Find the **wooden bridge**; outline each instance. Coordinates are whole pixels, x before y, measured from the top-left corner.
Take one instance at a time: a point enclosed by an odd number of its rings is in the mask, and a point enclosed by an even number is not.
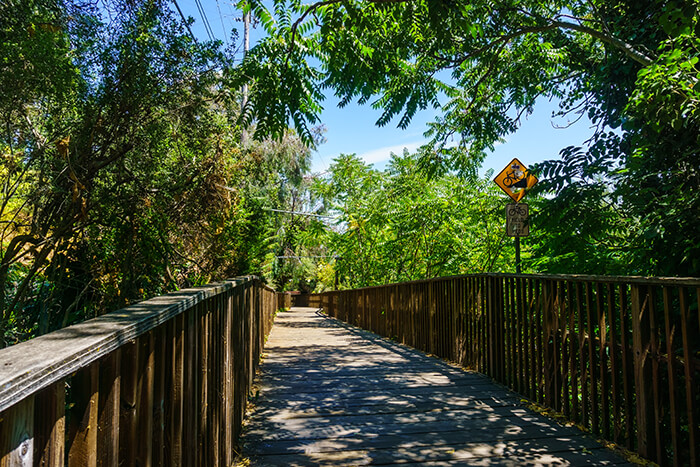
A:
[[[699,280],[555,276],[470,275],[308,296],[309,307],[279,313],[255,386],[253,379],[276,310],[289,299],[249,277],[155,298],[0,351],[0,465],[203,465],[233,465],[241,447],[252,465],[349,465],[411,463],[423,465],[619,464],[625,461],[593,439],[606,439],[663,465],[697,465],[700,359]],[[527,409],[528,400],[549,408],[569,423],[559,424]],[[248,400],[254,401],[247,422],[243,422]]]
[[[242,441],[243,452],[257,466],[346,465],[417,463],[421,465],[524,465],[528,464],[613,465],[625,462],[576,428],[562,426],[523,407],[521,397],[477,373],[465,371],[436,358],[325,316],[313,308],[294,308],[278,316],[268,343],[259,381],[259,396],[245,426]]]

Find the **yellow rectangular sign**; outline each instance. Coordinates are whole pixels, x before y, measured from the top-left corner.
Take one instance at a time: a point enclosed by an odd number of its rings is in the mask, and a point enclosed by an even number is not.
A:
[[[528,190],[536,184],[538,180],[535,176],[528,173],[528,168],[515,157],[495,178],[494,182],[516,202],[520,202]]]

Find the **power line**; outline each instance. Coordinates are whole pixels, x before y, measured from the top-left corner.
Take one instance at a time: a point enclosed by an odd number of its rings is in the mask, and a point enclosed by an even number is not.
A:
[[[203,21],[207,34],[212,42],[213,40],[214,42],[215,38],[207,17],[204,9],[202,5],[200,0],[195,0],[196,5],[199,11]]]
[[[218,12],[220,19],[226,45],[228,46],[228,37],[226,29],[224,25],[223,17],[220,6],[219,1],[220,0],[216,0],[216,3]]]
[[[196,42],[196,39],[189,25],[189,23],[185,17],[178,3],[177,4],[177,0],[173,0],[173,2],[183,21],[187,29],[192,40]]]

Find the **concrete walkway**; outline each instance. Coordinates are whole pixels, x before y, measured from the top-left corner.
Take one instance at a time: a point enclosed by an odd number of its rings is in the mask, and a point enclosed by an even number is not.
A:
[[[523,407],[518,396],[479,374],[462,370],[437,359],[327,317],[310,308],[295,308],[278,315],[265,350],[266,354],[258,380],[259,394],[253,410],[249,413],[241,443],[243,454],[255,466],[360,465],[412,464],[430,466],[480,465],[622,465],[625,461],[574,428],[565,427]]]

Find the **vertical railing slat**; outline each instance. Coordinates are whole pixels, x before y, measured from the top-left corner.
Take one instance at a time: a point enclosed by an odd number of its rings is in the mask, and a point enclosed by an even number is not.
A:
[[[34,442],[35,396],[29,396],[0,414],[0,467],[31,467],[34,463]]]
[[[610,361],[612,417],[613,431],[613,441],[617,443],[621,443],[621,428],[623,417],[620,406],[620,399],[618,359],[618,347],[619,343],[615,320],[616,316],[614,312],[615,306],[615,286],[611,283],[607,283],[607,320],[609,328],[608,340],[609,342]]]
[[[596,342],[593,313],[592,296],[592,284],[587,282],[585,286],[585,301],[586,317],[588,337],[588,377],[590,401],[591,429],[594,434],[599,434],[599,415],[598,386],[596,378],[596,372],[597,366],[595,348]]]
[[[627,292],[627,286],[620,286],[619,308],[620,314],[620,334],[622,369],[622,374],[624,398],[624,419],[632,421],[634,416],[633,409],[633,393],[634,389],[633,378],[633,371],[631,362],[632,358],[630,354],[629,339],[629,314]],[[633,450],[633,423],[624,423],[624,429],[625,445],[627,449]]]
[[[122,347],[120,385],[119,460],[119,465],[135,465],[137,457],[137,441],[138,427],[137,415],[138,359],[139,347],[136,341],[132,341]]]
[[[34,425],[34,465],[41,467],[56,467],[63,466],[65,462],[65,405],[66,385],[65,381],[58,381],[35,395]],[[115,419],[114,423],[118,431],[118,396],[117,398]],[[101,385],[100,394],[104,393]],[[117,350],[113,355],[119,355]],[[116,384],[118,389],[118,378]],[[116,438],[118,441],[118,432]]]
[[[649,357],[649,332],[647,315],[649,311],[647,288],[634,284],[631,290],[631,300],[633,343],[635,387],[637,439],[637,451],[643,456],[649,458],[655,453],[653,419],[653,406],[651,394],[652,380],[651,363]]]
[[[690,322],[690,307],[687,289],[683,287],[679,287],[679,303],[681,323],[682,349],[683,349],[686,404],[686,418],[688,430],[689,465],[695,466],[699,465],[698,452],[700,441],[697,436],[698,428],[696,424],[700,422],[697,418],[697,405],[695,397],[696,387],[693,360],[689,330]]]
[[[120,415],[121,393],[121,348],[102,360],[99,369],[98,433],[97,445],[98,451],[97,466],[102,467],[117,467],[119,463]]]
[[[67,443],[68,459],[68,467],[95,467],[97,463],[97,432],[99,385],[99,365],[95,363],[86,368],[79,370],[71,380],[71,392],[73,405],[70,411],[71,416],[69,420]]]
[[[610,431],[609,427],[611,422],[609,408],[608,355],[608,338],[606,313],[603,307],[604,300],[603,293],[603,288],[601,283],[596,283],[596,309],[599,333],[599,352],[598,356],[601,402],[601,416],[600,420],[602,437],[610,439]]]
[[[160,466],[165,464],[167,456],[165,452],[166,422],[166,378],[166,371],[170,372],[168,367],[166,370],[166,363],[167,333],[165,327],[161,326],[155,329],[154,340],[154,354],[155,358],[154,365],[153,418],[152,449],[153,465]],[[202,306],[199,303],[197,307]]]
[[[148,466],[152,465],[152,437],[148,435],[153,432],[154,371],[155,359],[155,333],[152,329],[147,335],[143,336],[139,339],[140,345],[139,355],[138,384],[138,405],[137,409],[138,429],[138,437],[137,435],[138,448],[137,461],[139,466]]]

